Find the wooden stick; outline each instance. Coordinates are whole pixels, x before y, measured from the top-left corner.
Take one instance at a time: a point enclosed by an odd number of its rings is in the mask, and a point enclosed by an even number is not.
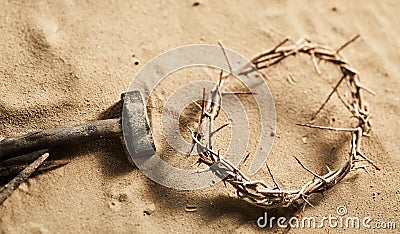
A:
[[[0,166],[0,177],[14,176],[21,172],[24,168],[25,168],[30,164],[18,164],[16,165],[10,165]],[[49,170],[57,168],[65,165],[69,163],[71,161],[67,160],[55,160],[53,161],[47,161],[42,164],[37,170],[37,172]]]
[[[16,190],[19,186],[22,183],[28,179],[32,173],[34,173],[41,164],[49,157],[49,153],[45,153],[28,166],[17,176],[3,187],[0,191],[0,206],[12,193],[12,192]]]

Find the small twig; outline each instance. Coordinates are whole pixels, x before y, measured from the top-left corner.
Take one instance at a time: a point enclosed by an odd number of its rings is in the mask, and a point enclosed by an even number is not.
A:
[[[28,166],[17,176],[3,187],[0,191],[0,205],[11,195],[13,191],[19,187],[19,185],[28,179],[32,173],[34,173],[41,164],[49,157],[49,153],[45,153]]]
[[[16,165],[10,165],[0,166],[0,177],[4,177],[11,176],[15,175],[19,173],[25,168],[29,165],[27,164],[18,164]],[[69,163],[71,161],[67,160],[55,160],[53,161],[46,161],[38,168],[36,172],[46,171],[49,170],[57,168],[65,165]]]

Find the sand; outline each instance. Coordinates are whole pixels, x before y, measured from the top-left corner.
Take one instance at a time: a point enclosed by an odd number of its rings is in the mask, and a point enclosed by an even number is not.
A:
[[[367,96],[372,108],[373,128],[371,135],[363,144],[364,153],[381,165],[384,170],[376,171],[369,167],[370,175],[361,169],[353,172],[341,183],[326,193],[324,197],[313,200],[314,207],[309,207],[298,214],[291,210],[280,209],[268,211],[269,216],[320,217],[336,214],[337,207],[345,205],[350,216],[368,217],[381,222],[394,221],[399,226],[400,181],[398,175],[400,159],[399,141],[400,123],[399,70],[400,28],[398,15],[400,3],[395,1],[201,1],[194,6],[194,1],[87,1],[57,0],[53,1],[1,1],[0,6],[0,110],[1,136],[14,136],[35,130],[79,124],[102,117],[128,88],[132,79],[143,65],[161,53],[179,46],[198,43],[216,44],[220,40],[228,48],[248,57],[274,46],[287,36],[296,39],[303,36],[337,47],[358,33],[362,38],[344,50],[343,54],[361,74],[362,81],[377,93],[376,97]],[[63,147],[50,155],[56,159],[71,159],[68,165],[36,176],[20,187],[0,208],[0,229],[2,233],[76,233],[207,232],[284,232],[278,227],[259,229],[256,222],[264,211],[234,197],[233,189],[219,184],[206,190],[180,191],[166,188],[151,181],[128,162],[123,145],[117,140],[99,141],[77,147]],[[294,123],[307,120],[323,101],[337,80],[338,74],[333,67],[322,66],[323,76],[316,75],[309,58],[300,56],[289,59],[275,67],[264,71],[275,102],[277,115],[277,134],[268,162],[276,178],[287,188],[296,188],[311,178],[291,157],[297,156],[312,169],[323,173],[325,163],[334,168],[344,160],[348,147],[346,135],[329,133],[296,127]],[[163,103],[171,91],[199,76],[194,72],[182,75],[182,81],[165,81],[149,104],[152,126],[157,126]],[[349,124],[348,116],[343,116],[341,103],[336,98],[322,111],[320,122],[328,124],[335,118],[335,127]],[[163,155],[175,165],[184,167],[193,166],[193,161],[187,162],[169,149],[162,138],[159,131],[155,131],[156,142]],[[291,233],[327,232],[344,231],[339,228],[324,227],[319,229],[290,229]],[[252,177],[270,181],[267,173],[262,171]],[[375,231],[363,228],[346,230],[353,233]],[[253,153],[257,146],[257,141],[251,141],[248,152]],[[220,137],[219,146],[223,149],[229,137]],[[251,110],[251,99],[241,98],[245,106]],[[184,211],[188,204],[196,206],[196,212]],[[250,113],[250,122],[257,123],[257,113]],[[289,73],[297,80],[293,85],[286,80]],[[333,158],[328,156],[333,148],[337,149]],[[251,126],[253,134],[257,135],[257,126]],[[204,78],[215,81],[215,75]]]

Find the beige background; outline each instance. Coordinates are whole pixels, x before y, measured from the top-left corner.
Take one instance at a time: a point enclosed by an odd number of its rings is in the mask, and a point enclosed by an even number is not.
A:
[[[400,182],[398,178],[399,165],[400,99],[399,93],[400,27],[399,19],[400,3],[396,1],[202,1],[195,8],[192,1],[60,1],[9,1],[0,2],[0,119],[2,136],[13,136],[34,130],[78,124],[99,118],[118,100],[121,93],[128,89],[131,80],[141,67],[155,56],[170,49],[187,44],[200,43],[216,44],[219,39],[229,48],[249,57],[275,45],[287,36],[296,39],[303,36],[337,47],[358,33],[363,38],[342,52],[361,74],[363,82],[377,93],[376,97],[368,97],[373,109],[373,132],[363,145],[364,152],[384,168],[380,172],[370,168],[371,176],[362,170],[353,171],[342,183],[326,193],[324,198],[312,199],[315,206],[295,215],[319,217],[336,214],[336,207],[346,205],[351,216],[368,217],[382,221],[396,221],[399,227]],[[68,165],[32,178],[18,189],[0,208],[0,230],[5,233],[35,232],[39,233],[116,232],[120,233],[169,231],[176,232],[257,232],[256,219],[263,214],[263,210],[236,199],[232,188],[219,184],[208,190],[184,192],[168,189],[153,183],[128,163],[122,144],[117,140],[95,142],[81,147],[67,147],[51,154],[55,158],[72,159]],[[321,173],[326,172],[324,164],[334,168],[343,161],[348,148],[346,135],[330,133],[296,127],[294,123],[307,120],[326,96],[339,76],[333,67],[322,65],[323,75],[317,77],[308,57],[298,56],[264,72],[273,95],[277,111],[277,136],[268,162],[278,181],[286,188],[297,188],[312,177],[301,169],[292,157],[296,155],[311,168]],[[187,72],[180,81],[165,82],[148,105],[153,127],[157,125],[162,103],[175,88],[198,77],[196,72]],[[320,123],[341,126],[349,124],[348,115],[344,115],[339,101],[335,98],[321,114]],[[186,158],[179,158],[158,140],[159,150],[174,163],[193,166],[194,161],[186,162]],[[291,217],[293,210],[271,210],[268,215]],[[252,101],[243,97],[243,101],[250,111],[251,121],[256,124],[258,114],[251,112]],[[253,177],[271,182],[266,172],[262,171]],[[197,212],[185,212],[186,204],[197,205]],[[248,152],[254,152],[258,142],[252,139]],[[229,137],[221,137],[219,147],[223,148]],[[288,73],[296,79],[295,85],[287,82]],[[215,80],[216,76],[209,72],[203,79]],[[262,232],[285,231],[276,227]],[[152,210],[154,205],[155,211],[148,215],[144,214],[144,210]],[[311,231],[298,229],[289,232],[298,233]],[[317,232],[336,231],[325,227]],[[252,125],[253,133],[256,140],[257,127]],[[155,131],[155,138],[161,139],[160,131]],[[357,234],[361,230],[349,230]],[[329,157],[333,147],[335,153]]]

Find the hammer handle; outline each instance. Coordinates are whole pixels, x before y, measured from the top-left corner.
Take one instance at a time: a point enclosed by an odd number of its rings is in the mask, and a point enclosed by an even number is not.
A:
[[[41,131],[36,131],[20,136],[6,138],[0,141],[0,162],[12,158],[32,152],[44,149],[57,147],[62,145],[82,143],[103,138],[110,138],[122,136],[121,118],[116,119],[98,120],[83,125],[45,130]]]

